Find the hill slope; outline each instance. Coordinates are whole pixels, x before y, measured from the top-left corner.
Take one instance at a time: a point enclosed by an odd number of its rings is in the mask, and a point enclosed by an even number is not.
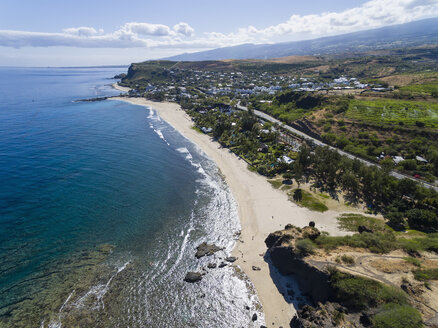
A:
[[[236,46],[216,49],[188,54],[183,54],[167,58],[168,60],[183,61],[218,60],[225,59],[245,59],[249,58],[260,59],[281,57],[297,55],[333,54],[370,51],[381,49],[409,47],[417,45],[438,43],[438,17],[404,24],[389,26],[377,29],[363,31],[340,35],[309,40],[283,43],[254,45],[255,44],[244,44]]]

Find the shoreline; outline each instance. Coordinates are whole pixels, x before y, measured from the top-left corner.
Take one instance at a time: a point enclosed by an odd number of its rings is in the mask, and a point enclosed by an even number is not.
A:
[[[301,227],[308,225],[309,221],[315,221],[317,227],[334,235],[342,235],[346,233],[338,231],[336,218],[341,212],[330,210],[324,213],[313,212],[305,208],[300,207],[288,200],[287,196],[284,192],[274,189],[268,182],[266,178],[248,170],[246,162],[230,151],[211,139],[208,135],[202,134],[194,130],[192,120],[178,104],[167,102],[155,102],[149,101],[144,98],[115,97],[110,100],[118,100],[146,107],[151,107],[156,110],[160,117],[175,128],[181,134],[200,147],[203,152],[214,161],[224,176],[225,181],[229,187],[238,207],[238,211],[241,228],[241,235],[232,252],[237,259],[235,264],[242,268],[255,287],[257,295],[262,305],[267,326],[279,327],[280,326],[287,327],[296,312],[293,303],[288,303],[283,295],[284,291],[273,279],[277,274],[264,259],[264,255],[267,249],[264,240],[270,233],[283,228],[287,224],[293,224]],[[258,271],[253,270],[253,266],[262,269]],[[117,89],[121,91],[121,87],[117,85]]]
[[[112,86],[113,88],[122,92],[129,92],[131,89],[130,88],[121,86],[116,82],[117,83],[113,83]]]

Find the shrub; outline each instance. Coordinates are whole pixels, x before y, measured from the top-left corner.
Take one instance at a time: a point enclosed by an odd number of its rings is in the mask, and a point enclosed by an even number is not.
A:
[[[295,245],[300,255],[305,256],[313,254],[315,251],[316,246],[314,244],[310,239],[300,239],[302,240],[298,240]]]
[[[421,261],[416,258],[410,257],[404,257],[403,259],[407,262],[412,264],[418,267],[421,267]]]
[[[407,216],[408,222],[410,227],[417,230],[429,232],[436,231],[438,230],[438,218],[435,212],[429,210],[417,209],[412,209],[407,212]]]
[[[302,190],[300,189],[296,189],[293,193],[293,200],[297,202],[300,202],[302,200],[303,196]]]
[[[415,328],[422,327],[422,319],[420,314],[417,310],[412,307],[408,305],[390,304],[386,304],[380,308],[379,313],[372,318],[372,323],[374,328]]]
[[[342,262],[343,262],[349,265],[353,265],[355,262],[354,257],[343,254],[341,258]]]
[[[417,270],[413,271],[414,276],[416,280],[423,281],[434,280],[438,280],[438,269],[426,269],[424,270]]]
[[[402,231],[406,230],[407,226],[407,223],[405,219],[403,214],[400,212],[394,212],[396,211],[392,212],[386,213],[384,217],[388,220],[388,225],[392,228],[397,231]]]
[[[364,232],[361,234],[356,234],[349,236],[338,237],[328,236],[322,235],[315,240],[315,243],[319,246],[324,248],[328,250],[333,249],[340,246],[347,246],[357,248],[364,248],[369,250],[375,253],[387,253],[391,251],[400,247],[393,233],[389,232],[384,233],[380,232],[370,233]]]
[[[347,306],[358,310],[362,310],[370,307],[374,307],[382,305],[386,303],[393,303],[402,305],[407,303],[407,298],[404,292],[391,286],[386,286],[379,282],[369,279],[350,275],[350,274],[340,272],[335,270],[331,272],[330,282],[334,290],[337,299]]]

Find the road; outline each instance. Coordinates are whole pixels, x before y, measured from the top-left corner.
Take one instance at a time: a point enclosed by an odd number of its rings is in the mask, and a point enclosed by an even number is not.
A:
[[[380,165],[364,159],[343,151],[337,148],[333,147],[298,130],[287,125],[275,118],[263,112],[254,109],[254,114],[258,117],[271,122],[277,124],[282,128],[306,140],[312,141],[315,144],[319,146],[329,147],[331,149],[338,152],[338,153],[351,159],[356,159],[368,166],[374,166],[380,168]],[[424,186],[433,189],[438,192],[438,187],[434,185],[421,180],[415,179],[410,176],[395,171],[391,171],[390,175],[398,179],[408,178],[409,179],[420,183]],[[248,108],[244,106],[240,106],[240,101],[235,107],[240,110],[248,111]]]

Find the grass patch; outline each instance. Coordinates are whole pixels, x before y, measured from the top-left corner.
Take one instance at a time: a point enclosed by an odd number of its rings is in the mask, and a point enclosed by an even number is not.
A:
[[[302,206],[314,211],[323,212],[327,211],[328,207],[323,203],[316,198],[310,193],[304,190],[302,190],[302,196],[301,200],[295,202]],[[288,193],[289,197],[290,200],[293,201],[293,191],[292,191]]]
[[[414,266],[421,267],[421,261],[419,259],[411,257],[404,257],[403,259],[407,262],[414,265]]]
[[[415,328],[422,327],[422,319],[419,311],[408,305],[403,305],[389,303],[379,308],[379,313],[375,315],[372,319],[372,324],[374,328]]]
[[[363,248],[368,250],[374,253],[387,253],[400,247],[393,233],[385,233],[381,232],[369,233],[365,232],[361,234],[356,234],[349,236],[342,236],[336,237],[324,235],[320,236],[313,242],[321,248],[323,248],[328,251],[332,250],[340,246],[348,246],[354,248]]]
[[[330,195],[323,193],[318,193],[319,196],[325,199],[330,199],[331,198]]]
[[[295,245],[299,254],[303,256],[306,256],[314,253],[316,247],[314,243],[309,239],[302,239],[297,241]]]
[[[315,245],[328,251],[335,249],[341,246],[348,246],[354,248],[361,248],[366,249],[374,253],[388,253],[399,248],[410,254],[417,255],[421,252],[428,251],[438,253],[438,233],[428,234],[420,234],[412,233],[405,237],[403,234],[395,233],[390,230],[384,230],[382,231],[377,231],[373,233],[365,232],[347,236],[330,236],[323,234],[314,240]],[[350,227],[351,222],[347,220],[348,226]],[[406,260],[410,262],[414,260]]]
[[[427,269],[419,270],[421,269],[417,270],[414,270],[413,272],[415,279],[421,281],[438,280],[438,269]]]
[[[369,217],[359,214],[348,213],[340,215],[337,219],[339,228],[343,230],[357,232],[359,227],[359,226],[363,226],[373,231],[386,231],[387,227],[384,221],[375,218]]]
[[[334,290],[337,299],[348,307],[350,307],[358,310],[362,310],[373,307],[377,307],[389,303],[403,305],[407,304],[407,295],[402,291],[394,287],[385,285],[379,282],[373,280],[344,273],[336,270],[331,270],[330,283]]]
[[[434,127],[438,127],[438,103],[434,103],[423,101],[412,101],[388,99],[383,99],[381,100],[352,100],[346,113],[347,117],[361,121],[370,122],[377,124],[385,123],[394,124],[401,122],[405,125],[412,126],[416,125],[416,122],[421,122],[428,126]]]
[[[438,93],[438,84],[435,84],[428,83],[424,84],[416,84],[404,86],[399,88],[400,90],[407,91],[415,93],[425,93],[427,94]]]
[[[268,180],[268,181],[272,186],[273,188],[278,189],[281,187],[282,187],[282,182],[278,180]]]
[[[190,128],[201,134],[205,134],[200,130],[200,128],[196,126],[193,126]]]
[[[415,237],[407,238],[401,237],[397,239],[397,240],[400,245],[400,247],[409,253],[418,253],[424,251],[430,251],[438,253],[438,233],[434,233],[430,234],[427,234],[423,237]]]

